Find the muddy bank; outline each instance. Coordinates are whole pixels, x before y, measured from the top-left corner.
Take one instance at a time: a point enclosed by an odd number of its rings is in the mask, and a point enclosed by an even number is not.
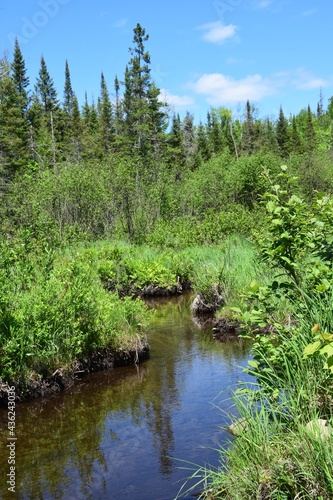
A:
[[[197,316],[209,314],[213,314],[225,304],[225,300],[220,286],[217,284],[213,284],[211,288],[210,293],[204,296],[199,293],[194,299],[191,305],[191,310],[193,314]]]
[[[195,325],[201,329],[204,329],[211,326],[212,334],[213,338],[220,341],[224,342],[228,340],[237,340],[241,331],[241,326],[237,323],[232,323],[227,320],[223,318],[215,318],[214,316],[206,314],[207,315],[196,316],[192,316],[192,320],[195,324]]]
[[[43,397],[47,397],[71,387],[78,380],[90,373],[111,369],[132,364],[138,364],[149,358],[149,346],[146,340],[140,340],[136,348],[130,349],[119,349],[115,350],[109,347],[97,349],[90,355],[79,360],[75,360],[69,367],[63,368],[59,368],[50,376],[43,377],[36,375],[31,377],[26,382],[12,381],[7,383],[0,381],[0,408],[7,407],[8,393],[14,386],[15,397],[17,402]]]

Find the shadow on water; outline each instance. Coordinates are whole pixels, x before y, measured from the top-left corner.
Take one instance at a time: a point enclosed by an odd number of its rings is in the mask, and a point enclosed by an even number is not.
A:
[[[151,358],[138,367],[125,367],[88,376],[72,388],[47,400],[25,403],[17,407],[16,426],[16,499],[59,499],[172,500],[190,472],[182,470],[185,465],[181,460],[203,465],[208,463],[217,466],[220,459],[216,449],[228,443],[230,436],[220,427],[230,423],[225,412],[230,408],[229,392],[244,375],[241,366],[245,366],[250,347],[242,341],[232,341],[222,344],[213,340],[210,329],[200,331],[191,318],[189,307],[190,296],[186,295],[170,299],[160,299],[147,302],[156,311],[149,335]],[[0,411],[0,438],[2,451],[0,458],[0,494],[3,499],[14,498],[7,490],[6,477],[8,470],[6,446],[7,442],[7,412]]]

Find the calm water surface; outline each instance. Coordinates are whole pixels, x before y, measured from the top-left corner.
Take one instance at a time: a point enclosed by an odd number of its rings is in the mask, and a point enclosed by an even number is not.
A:
[[[230,409],[229,394],[239,380],[245,379],[242,369],[249,355],[249,348],[241,340],[222,343],[212,340],[210,329],[201,331],[194,323],[189,312],[189,295],[149,303],[157,311],[149,336],[151,358],[138,367],[121,368],[89,376],[70,389],[46,401],[42,400],[18,405],[16,421],[16,472],[17,490],[15,496],[6,491],[7,457],[6,442],[7,413],[0,409],[0,438],[1,442],[0,471],[0,498],[83,500],[87,499],[138,500],[173,500],[190,472],[183,469],[192,465],[188,463],[219,465],[219,455],[215,449],[228,443],[230,436],[222,427],[230,422],[225,412]],[[196,498],[189,495],[185,498]]]

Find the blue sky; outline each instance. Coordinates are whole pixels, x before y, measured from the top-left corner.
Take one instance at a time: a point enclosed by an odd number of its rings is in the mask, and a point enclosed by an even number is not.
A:
[[[11,58],[14,38],[18,37],[32,86],[35,82],[43,53],[49,71],[54,80],[60,100],[63,96],[65,59],[68,59],[73,87],[81,104],[86,90],[90,101],[99,95],[100,75],[103,70],[111,95],[115,74],[122,81],[125,67],[130,57],[128,49],[132,44],[133,29],[139,21],[150,37],[146,45],[151,57],[152,76],[173,111],[183,114],[188,110],[194,114],[196,121],[206,121],[207,111],[212,107],[224,106],[233,110],[236,116],[242,116],[247,98],[256,105],[260,117],[276,118],[281,104],[286,115],[296,113],[309,105],[315,112],[321,88],[325,107],[333,93],[333,67],[330,56],[331,50],[331,25],[333,17],[333,2],[326,0],[210,0],[173,0],[149,1],[119,0],[111,2],[106,0],[0,0],[0,15],[1,55],[6,54]]]

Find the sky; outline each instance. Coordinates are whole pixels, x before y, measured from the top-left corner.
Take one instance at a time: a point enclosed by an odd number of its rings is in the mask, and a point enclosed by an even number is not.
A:
[[[40,59],[43,55],[58,92],[59,100],[63,99],[65,64],[66,58],[69,64],[72,86],[82,106],[86,91],[89,102],[96,101],[100,91],[100,76],[103,71],[112,98],[115,75],[122,82],[126,65],[130,58],[129,47],[133,46],[133,30],[139,22],[149,36],[146,47],[151,57],[151,74],[163,97],[170,104],[170,111],[184,116],[187,110],[193,114],[196,122],[206,122],[207,113],[211,107],[227,107],[233,111],[235,117],[243,117],[247,98],[256,107],[258,117],[276,119],[281,105],[286,116],[296,114],[309,105],[314,112],[322,93],[324,109],[333,95],[333,65],[326,59],[332,49],[331,35],[333,14],[333,2],[329,0],[121,0],[114,1],[99,0],[0,0],[0,55],[12,59],[14,40],[18,37],[32,88],[35,83],[40,66]]]

